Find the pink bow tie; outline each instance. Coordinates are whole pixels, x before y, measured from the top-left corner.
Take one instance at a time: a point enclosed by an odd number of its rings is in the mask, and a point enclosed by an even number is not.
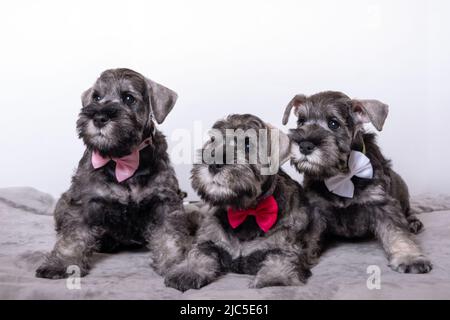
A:
[[[104,166],[112,160],[116,163],[115,174],[117,181],[121,182],[129,178],[134,175],[139,166],[140,158],[140,151],[149,145],[151,139],[147,138],[141,143],[137,149],[136,149],[130,154],[126,156],[118,158],[113,158],[109,157],[103,158],[95,149],[92,153],[91,161],[94,168],[96,169],[100,168]]]
[[[258,225],[264,232],[268,232],[275,223],[277,219],[278,211],[278,204],[273,196],[269,196],[261,201],[256,208],[241,210],[235,210],[231,208],[228,209],[228,219],[231,226],[234,229],[243,223],[249,215],[255,216]]]

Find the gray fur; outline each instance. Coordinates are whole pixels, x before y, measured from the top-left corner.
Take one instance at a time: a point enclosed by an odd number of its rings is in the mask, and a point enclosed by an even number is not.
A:
[[[304,283],[310,274],[309,266],[303,257],[299,239],[305,230],[308,222],[308,217],[305,209],[306,205],[301,186],[293,180],[280,169],[277,174],[266,176],[260,174],[260,164],[227,164],[216,170],[213,166],[204,163],[195,165],[192,171],[192,186],[206,203],[202,210],[203,218],[194,247],[189,253],[186,260],[172,269],[165,279],[166,285],[180,290],[197,289],[210,283],[227,272],[242,273],[256,275],[250,286],[258,288],[267,286],[296,285]],[[227,221],[227,207],[247,208],[256,206],[260,198],[270,194],[274,196],[279,206],[278,221],[266,234],[261,230],[250,215],[245,222],[234,230]],[[213,128],[225,131],[225,129],[264,129],[268,126],[258,118],[252,115],[232,115],[223,120],[216,122]],[[208,147],[208,142],[204,148]]]
[[[45,261],[36,271],[36,276],[54,279],[67,277],[66,269],[70,265],[79,265],[82,275],[86,275],[90,267],[90,257],[94,251],[115,252],[123,249],[146,246],[150,249],[152,265],[158,273],[163,274],[174,264],[181,260],[190,241],[190,222],[183,208],[182,197],[175,174],[168,157],[166,140],[162,133],[156,129],[151,117],[155,114],[158,121],[162,121],[175,104],[176,94],[170,90],[148,80],[138,73],[127,69],[114,69],[103,72],[92,88],[88,89],[82,96],[83,107],[77,122],[77,129],[86,146],[84,154],[80,161],[69,190],[63,194],[57,203],[54,214],[57,234],[57,241],[54,248]],[[112,160],[102,168],[94,169],[91,163],[93,149],[108,157],[120,157],[128,154],[149,136],[152,142],[140,152],[140,166],[132,177],[120,183],[115,180],[115,164]],[[93,118],[106,116],[104,127],[93,126]],[[135,102],[127,104],[125,94],[131,94]]]
[[[387,254],[391,268],[399,272],[414,273],[426,273],[432,269],[432,264],[424,255],[411,234],[422,230],[422,224],[410,211],[408,188],[402,178],[392,170],[390,162],[384,158],[375,141],[375,135],[364,132],[363,123],[371,122],[378,130],[382,129],[388,110],[387,105],[375,100],[353,100],[342,93],[329,91],[298,99],[294,98],[284,118],[285,124],[291,108],[295,106],[295,113],[298,118],[297,128],[291,130],[289,135],[293,143],[291,163],[299,172],[304,173],[304,187],[312,208],[312,219],[309,231],[305,241],[308,247],[309,259],[317,259],[324,246],[326,239],[330,237],[360,238],[374,235],[380,242]],[[323,180],[342,172],[348,172],[347,161],[351,150],[364,151],[371,161],[374,171],[373,179],[352,178],[355,188],[355,196],[350,199],[337,196],[328,191]],[[311,142],[314,146],[313,152],[301,151],[299,145]],[[329,121],[338,121],[339,128],[333,128],[334,124]]]

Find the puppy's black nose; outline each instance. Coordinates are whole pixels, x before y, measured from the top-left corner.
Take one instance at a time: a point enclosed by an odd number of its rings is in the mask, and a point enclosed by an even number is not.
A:
[[[225,165],[223,164],[210,164],[209,167],[209,171],[212,173],[216,173]]]
[[[96,127],[101,128],[106,125],[109,120],[109,117],[107,115],[103,114],[96,114],[93,119],[94,124]]]
[[[312,153],[316,147],[312,142],[308,141],[303,141],[299,143],[300,152],[305,155],[308,155]]]

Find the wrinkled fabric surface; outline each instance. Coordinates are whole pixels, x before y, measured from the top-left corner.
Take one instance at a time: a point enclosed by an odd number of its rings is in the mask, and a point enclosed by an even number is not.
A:
[[[163,279],[152,271],[148,262],[148,254],[145,250],[112,254],[95,254],[93,258],[93,267],[89,275],[81,279],[80,289],[68,289],[66,280],[51,280],[35,278],[34,271],[42,261],[45,254],[51,250],[55,240],[55,235],[51,213],[54,205],[54,198],[31,188],[2,188],[0,192],[0,299],[450,299],[450,209],[450,195],[426,195],[412,198],[414,211],[421,212],[420,217],[425,226],[425,231],[416,237],[434,264],[434,268],[430,274],[413,275],[409,274],[400,274],[389,269],[384,253],[376,241],[336,243],[324,253],[318,265],[313,268],[313,275],[305,286],[297,287],[275,287],[259,289],[247,288],[253,276],[229,274],[200,290],[190,290],[184,293],[164,286]],[[367,281],[371,274],[367,274],[367,268],[374,265],[379,267],[381,272],[380,289],[368,290]]]

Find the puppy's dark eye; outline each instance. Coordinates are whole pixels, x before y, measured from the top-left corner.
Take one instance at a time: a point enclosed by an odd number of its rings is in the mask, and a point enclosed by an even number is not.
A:
[[[305,118],[301,117],[299,117],[297,123],[298,126],[303,126],[305,124],[306,120]]]
[[[92,98],[93,100],[97,102],[101,100],[102,99],[100,95],[97,93],[93,93]]]
[[[338,130],[336,129],[340,128],[340,123],[335,119],[330,119],[328,122],[328,127],[333,130]]]
[[[122,100],[125,104],[129,106],[133,105],[136,101],[136,99],[130,94],[123,94],[122,96]]]

